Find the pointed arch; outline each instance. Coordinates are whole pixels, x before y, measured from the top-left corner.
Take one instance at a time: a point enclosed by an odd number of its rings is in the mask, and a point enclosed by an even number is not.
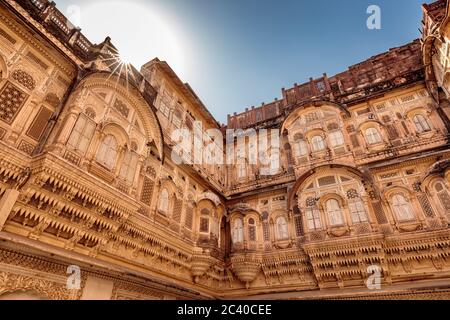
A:
[[[160,188],[166,188],[171,196],[176,196],[174,197],[179,198],[178,191],[177,193],[177,188],[175,184],[172,179],[167,178],[163,178],[165,179],[160,180]]]

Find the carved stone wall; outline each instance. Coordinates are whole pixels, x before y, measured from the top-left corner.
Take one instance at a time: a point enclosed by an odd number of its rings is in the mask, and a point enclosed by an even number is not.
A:
[[[332,298],[354,298],[351,289],[365,287],[369,266],[379,266],[383,285],[418,284],[417,293],[384,293],[362,296],[369,299],[388,298],[448,298],[447,288],[421,291],[420,284],[430,278],[444,281],[450,274],[449,198],[450,193],[448,101],[435,89],[441,86],[446,94],[446,56],[438,60],[431,54],[433,46],[442,55],[448,39],[446,26],[448,6],[441,1],[426,10],[425,36],[433,36],[421,45],[416,41],[365,61],[336,76],[320,78],[284,91],[282,99],[230,118],[228,126],[221,128],[190,88],[180,80],[167,63],[155,59],[133,74],[122,74],[104,62],[118,57],[110,38],[95,46],[68,22],[62,13],[46,1],[7,0],[0,3],[0,222],[0,236],[6,248],[0,251],[0,295],[30,292],[47,299],[81,299],[88,277],[97,277],[110,283],[111,299],[194,299],[252,297],[260,295],[303,291],[319,297],[330,290],[340,289]],[[261,173],[262,164],[250,165],[239,172],[237,166],[178,165],[171,157],[172,145],[168,134],[175,128],[192,128],[195,119],[202,121],[204,130],[251,127],[279,130],[282,147],[279,170],[270,175]],[[82,278],[80,291],[66,289],[66,269],[69,264],[81,264]]]

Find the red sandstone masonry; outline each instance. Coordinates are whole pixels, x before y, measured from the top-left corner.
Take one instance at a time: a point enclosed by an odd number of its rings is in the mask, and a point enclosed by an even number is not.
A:
[[[387,87],[392,88],[387,82],[391,82],[398,86],[415,81],[423,80],[422,72],[423,68],[421,44],[418,39],[406,45],[391,49],[387,52],[375,56],[367,60],[349,67],[347,71],[328,78],[326,74],[321,77],[299,85],[295,84],[293,88],[282,90],[283,99],[275,101],[257,108],[247,109],[246,112],[228,117],[228,129],[244,128],[276,118],[285,110],[308,100],[323,99],[345,104],[357,103],[361,99],[365,99],[374,94],[381,92]]]

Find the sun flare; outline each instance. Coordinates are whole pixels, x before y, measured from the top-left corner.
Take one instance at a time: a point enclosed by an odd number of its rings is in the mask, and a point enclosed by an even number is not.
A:
[[[81,7],[81,17],[80,21],[82,29],[87,31],[92,30],[96,30],[96,35],[91,38],[101,40],[108,35],[112,38],[112,43],[118,48],[120,55],[120,61],[125,64],[132,64],[138,68],[155,57],[168,61],[178,72],[183,72],[184,64],[180,48],[180,44],[167,20],[162,18],[160,14],[142,2],[118,0],[111,1],[93,1],[86,5]],[[103,23],[98,23],[99,17]]]

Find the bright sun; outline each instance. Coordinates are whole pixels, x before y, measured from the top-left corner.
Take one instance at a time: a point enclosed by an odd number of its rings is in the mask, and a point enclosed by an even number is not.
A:
[[[83,32],[93,41],[99,39],[103,40],[108,34],[112,39],[112,43],[118,48],[121,61],[125,63],[131,63],[137,68],[155,57],[165,60],[178,72],[183,72],[184,65],[179,42],[167,22],[156,12],[152,10],[144,3],[127,0],[99,0],[95,1],[90,1],[81,6],[80,17],[80,22]]]
[[[132,64],[132,61],[128,60],[128,58],[123,56],[124,55],[119,55],[119,57],[117,57],[120,61],[120,63],[128,65],[126,64]]]

